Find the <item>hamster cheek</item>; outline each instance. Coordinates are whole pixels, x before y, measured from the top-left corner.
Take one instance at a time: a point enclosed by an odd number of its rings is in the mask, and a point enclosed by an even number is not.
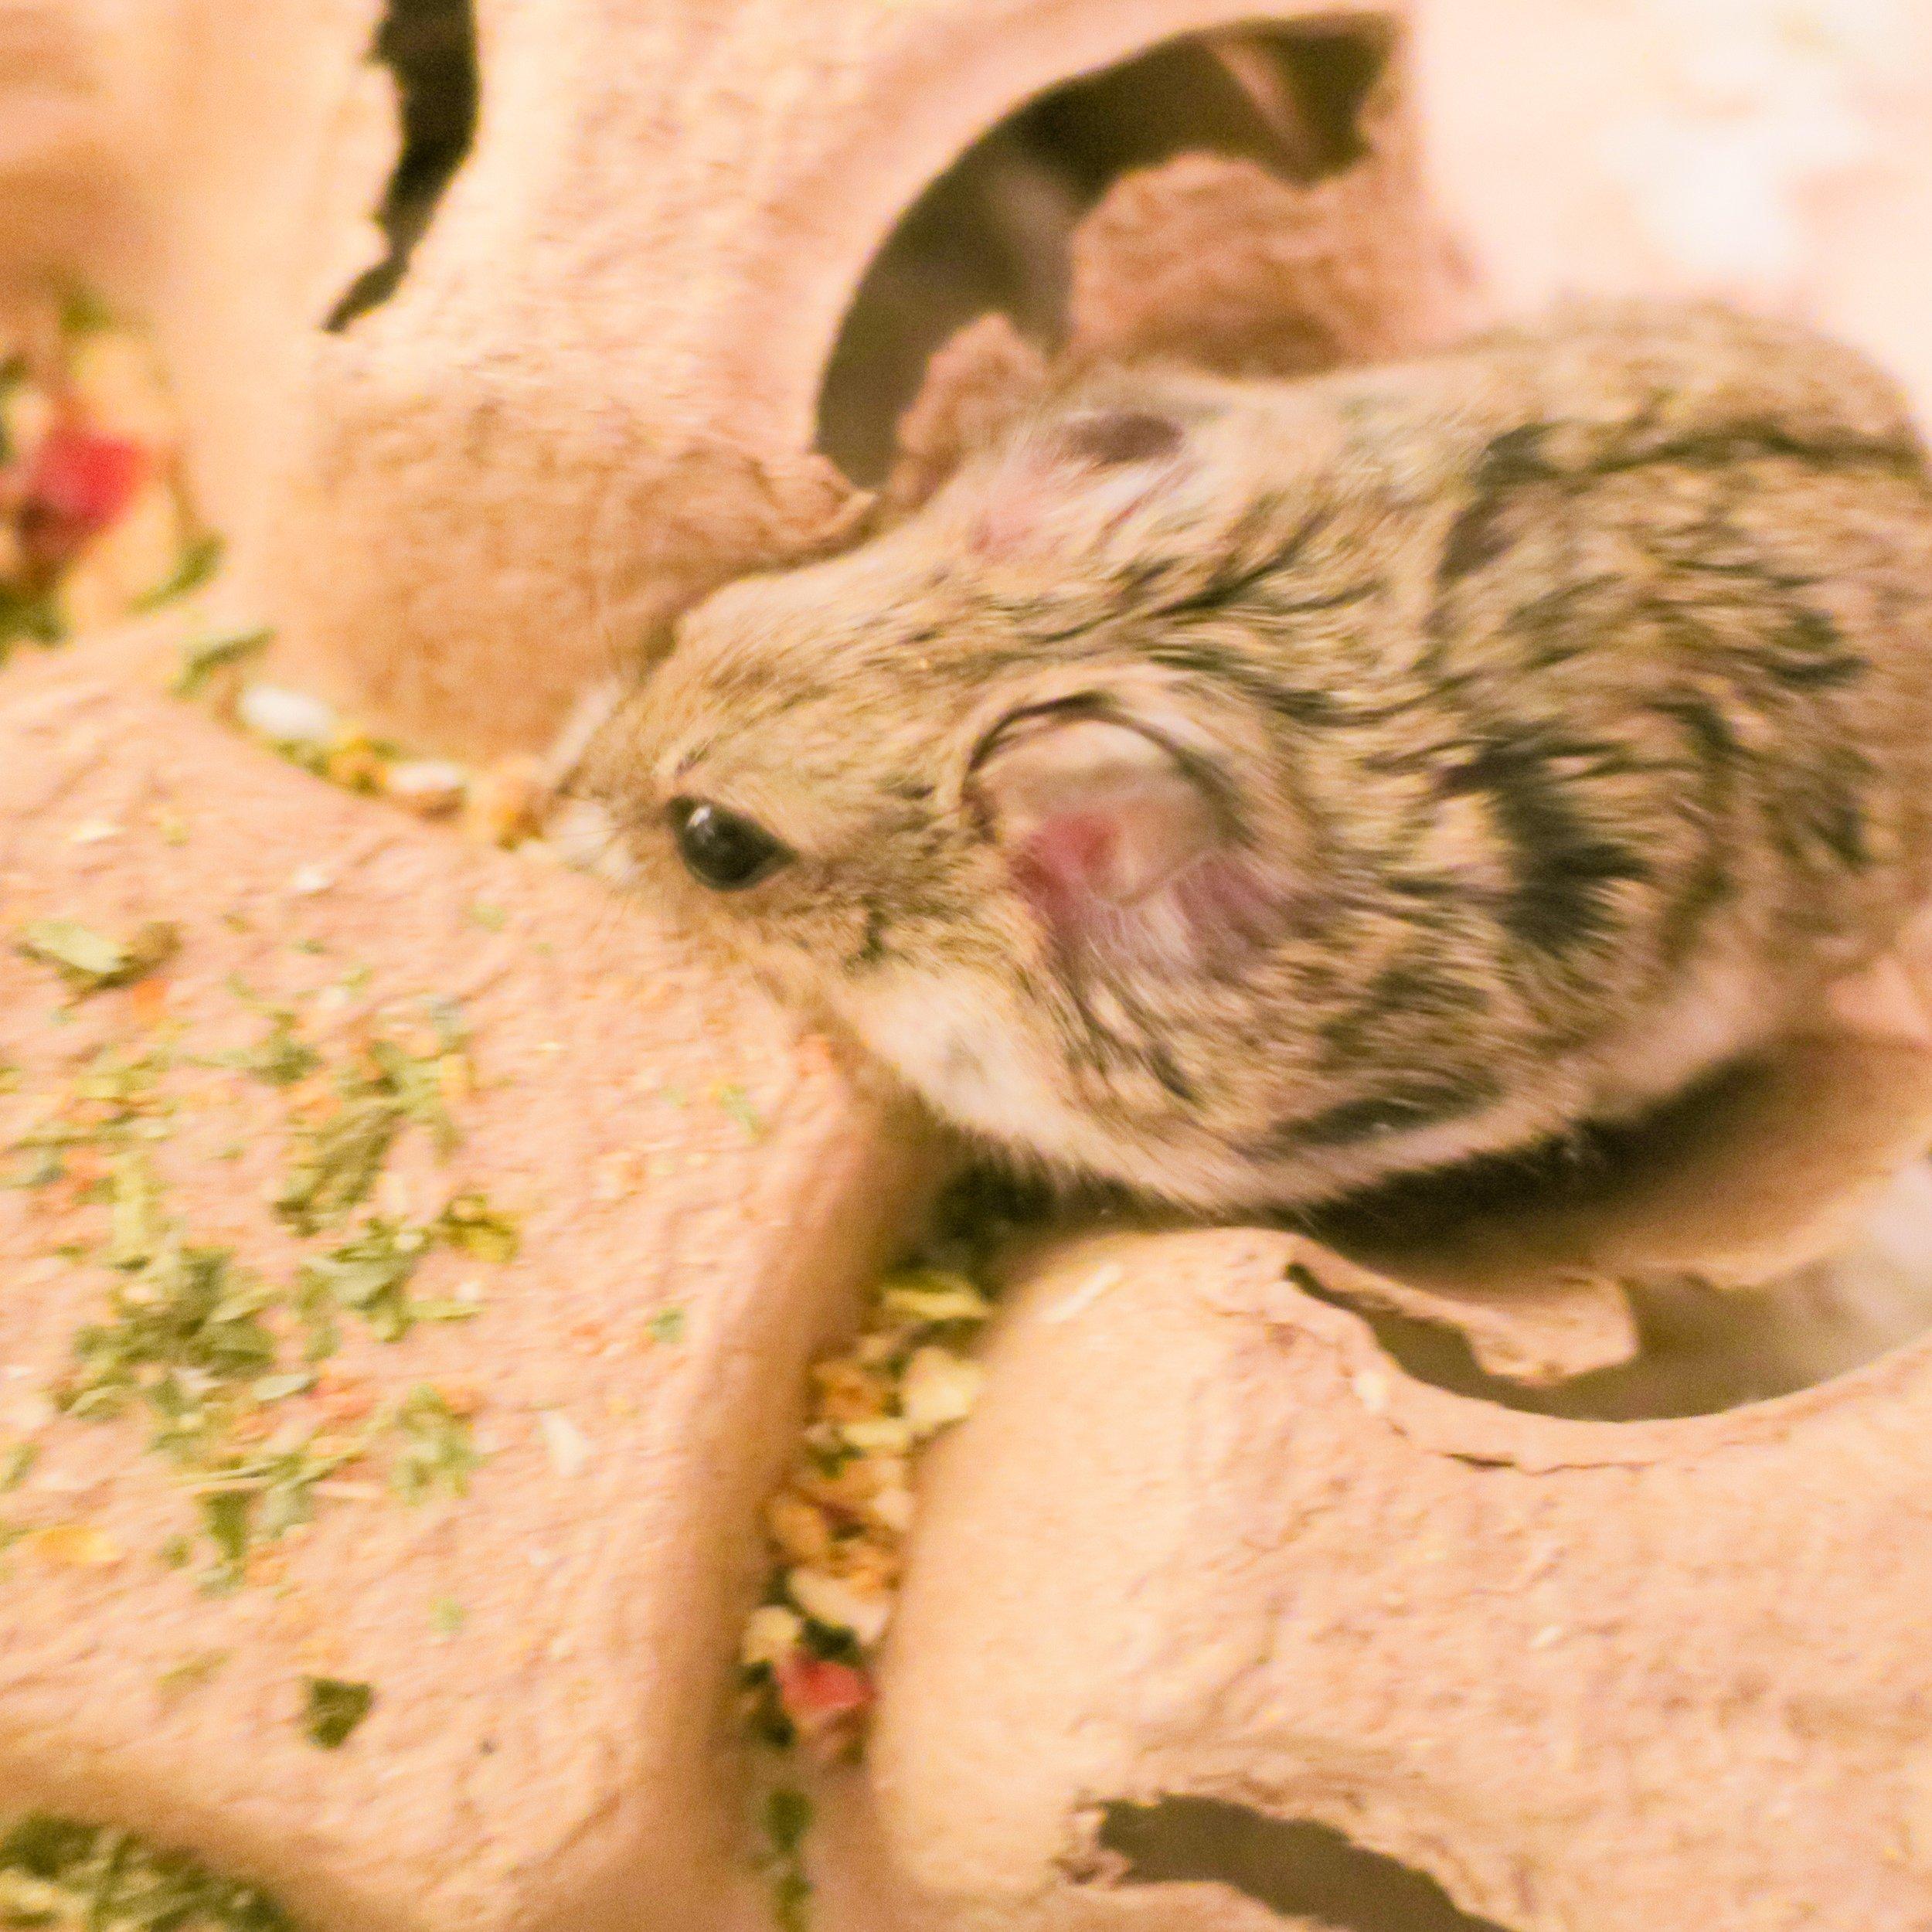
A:
[[[1064,1104],[1055,1094],[1051,1064],[1027,1047],[1026,1027],[1001,1013],[992,997],[971,987],[914,975],[895,975],[871,987],[852,1018],[865,1043],[939,1111],[954,1121],[1005,1141],[1049,1147],[1062,1137]]]

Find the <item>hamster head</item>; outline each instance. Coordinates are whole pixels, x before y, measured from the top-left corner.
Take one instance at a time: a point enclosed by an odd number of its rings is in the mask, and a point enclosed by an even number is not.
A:
[[[1213,429],[1221,405],[1212,390],[1180,380],[1157,394],[1137,383],[1131,405],[1102,393],[1064,406],[966,471],[910,523],[830,562],[732,584],[688,615],[666,659],[607,722],[585,760],[583,784],[611,808],[638,883],[706,945],[751,970],[780,998],[855,1037],[954,1122],[1048,1163],[1174,1190],[1172,1167],[1144,1154],[1190,1090],[1169,1022],[1197,978],[1238,968],[1298,891],[1298,821],[1248,709],[1143,650],[1131,580],[1164,554],[1161,600],[1199,588],[1201,524],[1228,521],[1229,478],[1210,474],[1189,444]]]

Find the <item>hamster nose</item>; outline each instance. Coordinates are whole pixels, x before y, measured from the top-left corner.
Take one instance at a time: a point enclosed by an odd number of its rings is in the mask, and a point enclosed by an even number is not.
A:
[[[740,890],[756,884],[791,861],[792,852],[754,821],[707,801],[680,797],[671,801],[665,813],[683,864],[694,879],[711,889],[723,892]]]

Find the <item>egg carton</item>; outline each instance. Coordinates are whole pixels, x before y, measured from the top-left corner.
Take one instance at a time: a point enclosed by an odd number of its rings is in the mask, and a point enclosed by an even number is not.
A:
[[[1616,1423],[1524,1413],[1495,1395],[1606,1372],[1635,1347],[1632,1284],[1750,1288],[1831,1254],[1932,1135],[1932,1056],[1908,971],[1618,1174],[1594,1201],[1484,1218],[1401,1252],[1250,1230],[1121,1233],[1016,1262],[979,1407],[927,1462],[867,1762],[830,1778],[808,1848],[818,1932],[1352,1926],[1618,1932],[1701,1917],[1731,1929],[1932,1923],[1920,1504],[1928,1382],[1920,1344],[1814,1389],[1679,1421]],[[1418,109],[1461,12],[1339,11],[1247,0],[476,0],[474,133],[447,183],[423,159],[434,130],[368,52],[386,30],[372,0],[201,0],[185,6],[0,0],[0,286],[77,271],[147,318],[177,378],[201,506],[231,541],[230,595],[276,626],[272,675],[409,743],[474,757],[541,749],[590,683],[660,651],[678,612],[730,577],[837,547],[921,494],[1015,393],[1082,362],[1165,353],[1284,372],[1427,342],[1480,302],[1430,189]],[[156,648],[143,634],[0,681],[6,920],[178,920],[168,1005],[211,1012],[251,951],[223,911],[468,993],[546,1104],[485,1097],[478,1146],[546,1206],[558,1238],[499,1336],[452,1327],[449,1374],[487,1381],[517,1428],[447,1524],[322,1520],[275,1592],[214,1600],[121,1556],[156,1505],[129,1444],[100,1454],[102,1536],[9,1585],[0,1698],[0,1803],[123,1824],[266,1883],[318,1930],[748,1927],[769,1920],[767,1881],[747,1875],[732,1658],[759,1581],[757,1514],[788,1453],[804,1369],[919,1211],[937,1162],[867,1080],[739,991],[704,983],[648,909],[334,792],[145,692]],[[1018,326],[974,323],[1004,192],[1032,182],[1042,114],[1089,160],[1082,188],[1047,182],[1049,255],[1002,285]],[[60,1342],[36,1228],[12,1196],[0,1249],[20,1359]],[[588,1347],[636,1314],[642,1265],[689,1311],[688,1351],[620,1362]],[[291,1685],[369,1673],[380,1701],[339,1754],[302,1740]],[[7,957],[8,1049],[36,1068],[60,1060],[44,970]],[[1462,1339],[1485,1394],[1437,1388],[1389,1352],[1400,1321]],[[500,1612],[467,1649],[425,1631],[425,1606],[465,1575]],[[964,294],[893,324],[906,287],[930,295],[947,233],[981,236]],[[749,1086],[764,1096],[770,1131],[667,1101]],[[204,1686],[155,1688],[184,1655],[232,1654]],[[162,794],[208,821],[178,849],[154,811]]]

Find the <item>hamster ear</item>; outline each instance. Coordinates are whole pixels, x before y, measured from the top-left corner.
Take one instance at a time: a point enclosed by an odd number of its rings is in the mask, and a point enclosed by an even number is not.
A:
[[[971,797],[1009,862],[1018,888],[1053,931],[1072,938],[1143,904],[1220,845],[1223,826],[1214,801],[1171,749],[1136,726],[1080,708],[1061,706],[1019,713],[1002,726],[982,747],[971,780]]]
[[[1071,414],[1037,432],[998,464],[970,532],[972,548],[982,556],[998,556],[1024,549],[1037,532],[1049,526],[1059,533],[1069,517],[1104,524],[1124,515],[1158,488],[1185,442],[1182,425],[1162,412],[1121,408],[1090,410]]]

